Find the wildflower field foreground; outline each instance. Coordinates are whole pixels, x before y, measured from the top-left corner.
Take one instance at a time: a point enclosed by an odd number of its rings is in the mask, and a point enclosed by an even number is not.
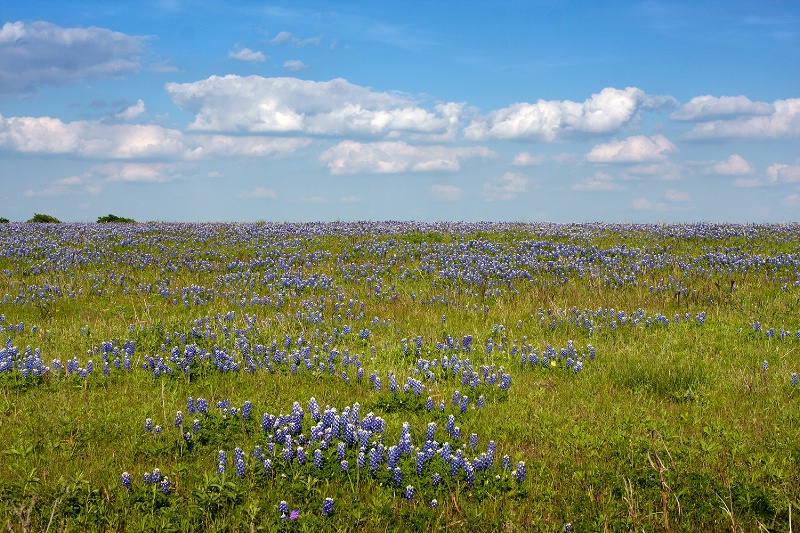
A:
[[[0,526],[12,531],[751,531],[788,531],[800,505],[800,357],[800,225],[664,225],[435,223],[364,222],[301,224],[0,224],[0,452]]]

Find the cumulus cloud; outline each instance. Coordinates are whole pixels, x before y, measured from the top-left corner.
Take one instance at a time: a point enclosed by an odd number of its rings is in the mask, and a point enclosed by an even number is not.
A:
[[[117,122],[127,122],[135,119],[146,113],[146,108],[143,100],[139,99],[136,104],[127,107],[119,112],[108,117],[108,121]]]
[[[89,158],[110,159],[125,159],[155,157],[174,157],[183,153],[184,149],[183,135],[180,131],[168,129],[153,125],[106,124],[93,121],[76,121],[67,124],[56,118],[46,117],[16,117],[4,118],[0,115],[0,148],[26,153],[70,154]]]
[[[320,43],[323,37],[319,36],[300,39],[289,32],[281,31],[274,38],[270,40],[270,44],[292,43],[299,46],[303,46],[311,44],[316,45]]]
[[[643,164],[631,166],[624,169],[621,173],[620,178],[627,180],[636,180],[644,178],[653,178],[662,181],[676,181],[684,179],[686,174],[694,174],[691,170],[686,168],[682,165],[667,161],[662,162]]]
[[[691,200],[691,195],[687,192],[674,189],[671,188],[666,191],[664,196],[667,201],[674,202],[687,202]]]
[[[722,139],[729,138],[754,139],[776,139],[800,137],[800,98],[784,100],[776,100],[770,107],[772,112],[751,116],[735,116],[729,119],[712,120],[698,123],[688,132],[681,137],[690,140]]]
[[[594,146],[586,157],[587,161],[594,163],[606,163],[631,162],[636,163],[650,161],[656,161],[666,159],[665,154],[675,150],[674,144],[661,134],[650,137],[642,136],[632,136],[620,141],[614,141]]]
[[[459,187],[452,185],[434,185],[429,190],[429,194],[430,198],[436,201],[451,202],[460,200],[464,195],[464,191]]]
[[[490,182],[484,183],[482,193],[483,199],[490,202],[499,201],[508,201],[512,200],[522,193],[526,192],[530,181],[528,177],[518,173],[508,172],[494,179]]]
[[[743,96],[728,96],[716,97],[708,95],[693,98],[669,116],[672,120],[681,121],[691,121],[695,122],[745,117],[771,115],[775,110],[774,106],[763,102],[754,102]]]
[[[242,61],[253,62],[262,62],[266,60],[266,57],[264,53],[260,51],[255,51],[245,47],[240,49],[230,51],[227,57],[234,59]]]
[[[275,198],[277,195],[275,191],[271,189],[264,188],[259,186],[247,191],[242,191],[238,197],[252,199]]]
[[[486,116],[475,120],[466,127],[464,133],[468,139],[483,140],[492,138],[499,139],[534,140],[553,141],[570,134],[602,134],[614,132],[638,120],[642,110],[650,110],[675,105],[676,101],[672,97],[648,96],[640,89],[633,87],[618,89],[608,87],[581,103],[569,101],[551,101],[539,100],[535,103],[519,103],[490,113]]]
[[[310,138],[294,137],[228,136],[221,135],[194,135],[187,138],[192,146],[187,149],[186,159],[195,159],[213,156],[237,155],[252,156],[272,156],[290,154],[301,148],[308,146],[311,142]]]
[[[321,154],[318,159],[326,166],[331,174],[416,172],[421,171],[452,171],[459,170],[463,159],[496,157],[496,153],[484,147],[450,147],[437,145],[429,146],[416,146],[400,141],[392,141],[369,143],[362,143],[348,140],[339,143]]]
[[[512,162],[512,165],[517,166],[533,166],[541,164],[544,159],[540,156],[535,156],[527,152],[521,152],[515,156]]]
[[[49,22],[37,21],[33,22],[7,22],[0,29],[0,95],[37,92],[40,87],[50,85],[70,85],[84,79],[97,79],[118,76],[140,70],[140,60],[144,47],[144,39],[101,28],[63,28]]]
[[[800,182],[800,165],[793,165],[777,163],[767,167],[767,181],[771,184],[775,185],[779,184],[796,183]]]
[[[738,154],[733,154],[725,161],[718,162],[713,164],[707,169],[708,173],[723,175],[742,175],[751,174],[756,171],[753,165]]]
[[[734,181],[734,187],[745,188],[750,188],[771,186],[790,185],[800,183],[800,165],[793,165],[781,163],[775,163],[767,167],[766,176],[746,178],[742,177],[738,178]]]
[[[295,72],[304,69],[308,66],[300,60],[288,60],[283,63],[283,67]]]
[[[260,156],[290,153],[309,144],[311,139],[294,137],[226,136],[222,135],[186,135],[180,131],[161,127],[157,125],[111,124],[100,121],[78,121],[66,123],[56,118],[46,117],[13,117],[5,118],[0,115],[0,149],[31,154],[63,154],[94,159],[196,159],[211,155],[239,155]],[[144,111],[144,103],[140,102],[122,112],[121,117],[133,117]]]
[[[130,182],[161,183],[183,178],[183,175],[180,170],[180,166],[172,163],[108,163],[93,166],[93,171],[98,174],[105,176],[106,181],[113,182]]]
[[[666,208],[665,204],[658,202],[652,202],[646,198],[638,198],[633,200],[631,204],[634,210],[641,211],[641,210],[648,211],[662,211]]]
[[[594,176],[588,177],[582,181],[571,186],[571,189],[577,191],[587,191],[591,192],[600,191],[615,191],[624,190],[624,188],[621,184],[617,183],[611,175],[603,172],[597,172]]]
[[[401,134],[454,135],[454,127],[458,125],[458,116],[447,114],[459,109],[458,104],[439,105],[434,112],[424,109],[409,97],[395,93],[379,92],[338,79],[322,82],[303,80],[291,77],[273,78],[228,75],[223,77],[213,76],[205,80],[184,84],[168,83],[166,89],[178,107],[196,116],[189,129],[199,131],[214,131],[322,135],[396,136]]]

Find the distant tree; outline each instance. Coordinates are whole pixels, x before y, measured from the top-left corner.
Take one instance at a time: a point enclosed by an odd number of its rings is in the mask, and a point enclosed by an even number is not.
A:
[[[45,214],[35,213],[33,217],[26,222],[33,223],[60,223],[60,220],[50,215]]]
[[[136,222],[133,218],[120,217],[112,214],[108,214],[110,215],[98,217],[97,223],[134,223]]]
[[[10,220],[4,217],[0,217],[0,223],[9,223],[10,221]]]

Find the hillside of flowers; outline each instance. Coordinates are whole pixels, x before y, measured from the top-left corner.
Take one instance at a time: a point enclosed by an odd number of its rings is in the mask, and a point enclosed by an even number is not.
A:
[[[134,223],[60,224],[13,223],[0,225],[0,507],[4,527],[13,531],[788,531],[800,501],[800,225],[430,223],[384,222],[213,224]]]

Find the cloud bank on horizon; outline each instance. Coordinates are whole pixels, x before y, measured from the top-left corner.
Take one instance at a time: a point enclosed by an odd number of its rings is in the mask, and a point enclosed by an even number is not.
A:
[[[453,15],[452,25],[443,24],[435,5],[428,16],[409,14],[392,4],[362,12],[357,4],[254,7],[247,2],[199,6],[177,1],[151,3],[152,18],[129,10],[110,14],[91,1],[77,2],[86,8],[63,14],[47,1],[13,8],[14,16],[0,24],[0,216],[22,221],[36,212],[49,212],[64,220],[91,220],[109,212],[144,220],[347,220],[370,219],[613,221],[789,221],[800,215],[800,11],[796,5],[776,2],[737,2],[728,14],[678,2],[666,16],[657,3],[619,2],[602,15],[541,2],[512,3],[516,16],[479,3]],[[596,41],[597,25],[610,34],[627,36]],[[226,19],[219,27],[205,21],[214,16]]]

